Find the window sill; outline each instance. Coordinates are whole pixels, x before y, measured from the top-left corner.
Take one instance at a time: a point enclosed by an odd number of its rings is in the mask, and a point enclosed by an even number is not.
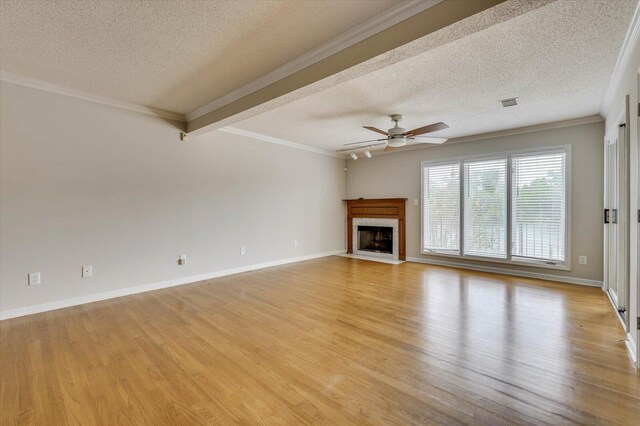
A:
[[[464,261],[465,260],[476,261],[490,263],[496,263],[517,266],[522,266],[535,268],[567,271],[571,271],[570,265],[565,263],[553,265],[550,265],[542,262],[522,260],[512,260],[479,256],[463,255],[442,252],[428,251],[421,250],[421,255],[451,258]]]

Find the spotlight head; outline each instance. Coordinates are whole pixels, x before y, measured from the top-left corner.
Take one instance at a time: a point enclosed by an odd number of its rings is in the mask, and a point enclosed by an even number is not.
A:
[[[350,155],[350,156],[353,160],[357,160],[358,158],[358,157],[355,152],[352,152]]]
[[[369,159],[372,158],[372,154],[370,153],[369,149],[368,149],[364,151],[364,155]]]

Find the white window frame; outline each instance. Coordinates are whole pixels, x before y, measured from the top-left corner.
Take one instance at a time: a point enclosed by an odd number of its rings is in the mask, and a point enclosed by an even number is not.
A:
[[[424,249],[424,216],[425,212],[424,197],[425,193],[424,188],[424,164],[428,162],[422,162],[423,166],[421,168],[421,248],[421,253],[425,254]],[[456,158],[447,160],[429,162],[429,166],[445,166],[459,163],[459,174],[460,184],[459,186],[460,194],[463,194],[462,171],[463,165]],[[457,252],[453,250],[437,250],[436,252],[448,256],[459,257],[463,251],[463,229],[459,228],[458,232],[459,232],[458,240],[459,246]],[[459,226],[463,226],[463,203],[464,199],[460,198],[459,207]]]
[[[554,146],[516,150],[477,155],[464,156],[421,162],[420,168],[421,184],[421,211],[420,215],[421,225],[420,254],[425,255],[463,259],[486,262],[507,264],[561,270],[571,270],[571,201],[572,197],[571,188],[572,165],[571,145]],[[564,247],[565,253],[564,262],[522,258],[512,255],[512,158],[530,155],[565,153],[565,242]],[[506,231],[507,239],[507,258],[496,258],[484,256],[468,255],[464,253],[464,200],[465,182],[464,163],[481,160],[502,159],[506,159],[507,211],[507,227]],[[459,242],[460,246],[459,253],[452,253],[444,251],[430,250],[425,250],[424,245],[425,230],[424,225],[425,202],[424,171],[425,167],[442,165],[459,163],[460,169],[460,235]]]

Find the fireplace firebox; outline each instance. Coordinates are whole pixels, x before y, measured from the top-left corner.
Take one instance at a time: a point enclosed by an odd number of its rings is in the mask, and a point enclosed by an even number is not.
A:
[[[357,250],[378,253],[382,253],[393,254],[393,227],[383,226],[365,226],[359,225],[357,228]]]

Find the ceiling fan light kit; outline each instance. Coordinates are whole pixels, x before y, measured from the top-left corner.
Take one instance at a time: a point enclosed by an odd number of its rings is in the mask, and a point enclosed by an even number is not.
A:
[[[386,136],[386,138],[343,144],[346,146],[369,144],[366,147],[362,146],[338,151],[339,153],[343,154],[351,150],[350,156],[356,161],[357,157],[354,150],[366,148],[364,153],[367,158],[371,158],[370,149],[381,147],[386,151],[407,145],[407,140],[414,141],[411,143],[424,144],[443,144],[448,139],[433,137],[425,137],[425,139],[416,139],[423,138],[425,134],[449,128],[447,124],[440,122],[435,123],[408,131],[404,128],[399,126],[399,122],[403,119],[401,114],[394,114],[390,116],[394,126],[386,131],[370,126],[362,126],[366,129]],[[378,142],[374,144],[370,144],[372,142]]]
[[[405,137],[393,137],[388,140],[387,145],[388,146],[394,148],[405,146],[407,142]]]

